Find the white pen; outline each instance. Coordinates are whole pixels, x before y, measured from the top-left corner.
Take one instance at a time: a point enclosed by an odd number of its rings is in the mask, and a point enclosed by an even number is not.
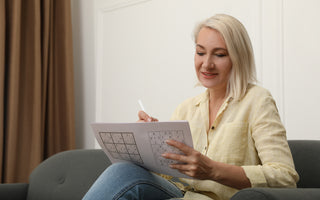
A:
[[[139,98],[138,102],[143,112],[144,110],[145,114],[146,112],[141,100]],[[147,122],[158,121],[157,119],[153,118],[147,114],[148,117]]]
[[[141,100],[139,98],[138,102],[142,110],[142,111],[146,112]]]

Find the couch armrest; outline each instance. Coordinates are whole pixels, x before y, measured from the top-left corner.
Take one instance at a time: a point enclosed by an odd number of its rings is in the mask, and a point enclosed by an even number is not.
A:
[[[320,188],[247,188],[249,189],[245,189],[241,190],[234,195],[231,199],[232,200],[253,200],[251,199],[258,200],[302,200],[300,199],[307,200],[316,200],[320,199]]]
[[[0,184],[0,199],[21,200],[26,200],[27,198],[28,184],[26,183],[15,183],[11,184]]]

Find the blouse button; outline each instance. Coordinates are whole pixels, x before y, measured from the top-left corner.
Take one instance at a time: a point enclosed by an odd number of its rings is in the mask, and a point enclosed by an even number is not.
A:
[[[206,153],[207,147],[205,145],[203,152],[204,153]]]

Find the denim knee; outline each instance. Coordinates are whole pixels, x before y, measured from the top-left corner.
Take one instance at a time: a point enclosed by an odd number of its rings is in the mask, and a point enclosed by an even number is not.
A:
[[[156,175],[151,173],[147,170],[141,167],[131,163],[124,162],[122,163],[116,163],[108,167],[100,176],[94,184],[86,195],[86,199],[96,199],[94,200],[103,199],[151,199],[166,199],[174,197],[181,197],[182,193],[177,187],[168,181]]]

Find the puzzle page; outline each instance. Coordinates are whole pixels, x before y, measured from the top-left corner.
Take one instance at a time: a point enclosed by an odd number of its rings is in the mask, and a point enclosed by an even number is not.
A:
[[[132,123],[93,123],[92,125],[97,140],[102,148],[110,159],[112,163],[116,162],[125,161],[131,162],[146,168],[154,172],[165,174],[176,177],[182,177],[191,178],[175,170],[170,168],[169,165],[177,161],[163,158],[160,154],[167,152],[171,153],[182,154],[179,150],[166,144],[166,140],[171,139],[181,142],[193,148],[192,138],[188,122],[186,121],[171,121],[169,122]]]

